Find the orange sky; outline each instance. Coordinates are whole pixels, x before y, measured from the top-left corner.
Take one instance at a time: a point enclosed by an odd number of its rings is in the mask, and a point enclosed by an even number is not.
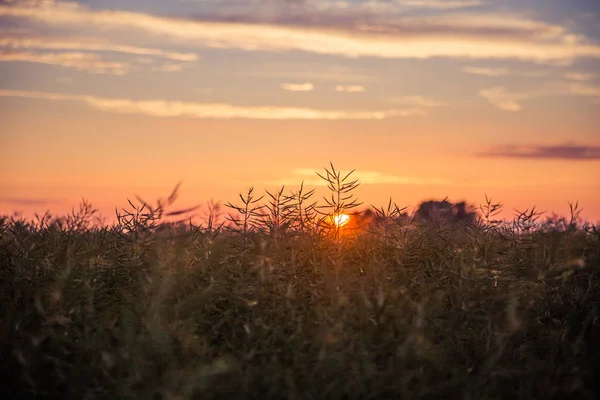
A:
[[[595,26],[600,10],[582,0],[569,10],[556,2],[502,2],[456,1],[334,2],[314,1],[293,5],[279,1],[261,5],[220,0],[206,3],[177,1],[161,6],[142,1],[105,2],[15,1],[0,4],[0,114],[0,214],[21,210],[26,216],[49,209],[62,214],[86,197],[108,217],[136,193],[150,200],[167,195],[178,181],[183,181],[179,206],[203,203],[209,199],[231,201],[245,188],[272,189],[282,184],[293,190],[304,180],[310,185],[317,184],[315,172],[332,162],[342,170],[356,169],[362,184],[357,193],[368,204],[383,205],[391,196],[399,205],[416,206],[421,200],[445,198],[479,204],[488,196],[505,204],[508,212],[536,205],[539,209],[566,213],[569,202],[580,201],[584,218],[600,221],[600,32]]]

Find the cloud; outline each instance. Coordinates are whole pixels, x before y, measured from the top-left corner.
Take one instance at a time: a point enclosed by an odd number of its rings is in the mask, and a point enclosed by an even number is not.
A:
[[[573,84],[569,87],[571,94],[582,96],[591,97],[600,97],[600,86],[591,86],[581,83],[576,83],[578,84]]]
[[[289,83],[287,84],[281,84],[280,87],[284,90],[298,92],[303,92],[312,91],[314,88],[313,84],[311,83],[295,84]]]
[[[600,160],[600,146],[592,146],[568,144],[551,146],[532,145],[528,146],[524,145],[507,145],[494,147],[488,151],[479,154],[480,156],[489,157],[510,158],[533,159],[549,159],[572,160]]]
[[[131,69],[130,65],[126,63],[103,60],[99,55],[91,53],[73,52],[51,53],[12,52],[0,52],[0,62],[21,62],[38,63],[50,65],[55,65],[93,73],[102,74],[124,75]]]
[[[178,72],[182,70],[183,68],[183,64],[166,63],[158,67],[155,67],[151,70],[155,71],[164,72]]]
[[[12,90],[0,90],[0,97],[16,97],[57,101],[75,101],[84,103],[95,109],[107,112],[125,114],[137,114],[155,117],[178,117],[212,119],[235,119],[286,120],[380,120],[395,117],[402,117],[420,115],[421,109],[397,109],[377,111],[320,110],[307,108],[268,106],[246,107],[220,103],[203,103],[155,100],[141,100],[95,97],[96,96],[37,92]]]
[[[519,71],[511,70],[504,68],[492,68],[478,67],[469,66],[462,68],[462,71],[469,74],[492,77],[511,76],[531,78],[540,78],[549,76],[552,73],[549,71]]]
[[[377,81],[381,78],[373,75],[361,74],[360,71],[341,65],[331,65],[325,66],[319,65],[319,69],[309,70],[297,70],[290,68],[289,64],[285,63],[270,63],[266,69],[262,64],[259,70],[252,70],[252,64],[242,72],[245,76],[265,78],[300,79],[309,81],[330,82],[340,82],[349,83],[362,82],[360,83]]]
[[[505,76],[508,75],[508,70],[504,68],[492,68],[472,67],[463,67],[462,71],[469,74],[479,75],[493,77]]]
[[[405,109],[397,110],[394,111],[396,116],[406,117],[413,116],[425,116],[428,114],[422,108],[414,107],[413,108],[409,108]]]
[[[41,205],[54,204],[60,202],[60,200],[52,199],[34,198],[22,197],[0,196],[0,203],[21,206]]]
[[[563,84],[548,85],[537,90],[518,92],[512,92],[507,90],[503,87],[494,87],[480,90],[479,95],[487,100],[497,108],[506,111],[520,111],[523,107],[521,103],[526,100],[547,96],[573,95],[578,96],[600,98],[600,87],[596,86],[591,86],[580,83],[567,85]]]
[[[384,99],[387,101],[394,104],[401,105],[413,106],[424,107],[438,107],[446,105],[445,103],[434,100],[421,96],[404,96],[402,97],[391,97]]]
[[[27,62],[61,66],[87,72],[104,74],[123,75],[134,69],[133,64],[153,64],[155,57],[171,61],[177,61],[178,63],[170,62],[165,63],[160,67],[155,67],[151,69],[169,72],[176,72],[182,70],[182,62],[192,62],[198,59],[196,53],[172,52],[159,49],[104,43],[84,38],[73,37],[69,38],[63,38],[50,36],[46,37],[30,37],[21,35],[0,38],[0,61],[9,62]],[[123,55],[138,56],[130,62],[107,61],[101,53],[115,53]]]
[[[512,14],[479,13],[421,16],[390,15],[375,8],[368,13],[359,12],[347,3],[348,11],[332,12],[318,8],[288,7],[282,13],[267,13],[248,8],[235,15],[224,14],[227,10],[201,14],[192,19],[165,17],[133,12],[93,10],[77,3],[45,2],[33,7],[26,1],[11,5],[0,5],[0,15],[60,29],[78,29],[90,32],[115,33],[120,37],[129,32],[148,34],[157,40],[177,41],[179,45],[273,52],[298,51],[347,57],[371,57],[395,59],[424,59],[436,57],[479,59],[510,59],[555,64],[568,64],[577,59],[587,57],[600,58],[600,46],[581,35],[575,35],[562,26],[549,24]],[[422,5],[442,2],[420,1]]]
[[[546,91],[516,92],[510,92],[502,87],[492,87],[494,88],[482,89],[479,93],[479,95],[487,100],[497,108],[506,111],[518,111],[522,110],[521,101],[543,96],[549,93]]]
[[[458,9],[465,8],[477,7],[485,5],[486,3],[476,0],[409,0],[397,0],[397,3],[402,6],[418,8],[432,9],[441,10]]]
[[[600,75],[596,74],[587,73],[575,72],[568,72],[570,73],[565,73],[565,78],[569,80],[580,81],[591,81],[596,79],[600,77]]]
[[[70,85],[74,82],[72,78],[71,77],[61,76],[63,77],[58,77],[54,80],[58,83],[66,85]]]
[[[175,61],[190,62],[198,60],[198,55],[190,52],[172,52],[159,49],[122,45],[92,41],[87,38],[33,37],[13,37],[0,37],[0,47],[12,49],[58,50],[80,51],[121,53],[131,55],[159,57]]]
[[[444,179],[432,178],[409,177],[392,175],[374,171],[356,171],[351,175],[355,179],[359,179],[360,183],[364,185],[381,184],[414,185],[448,185],[453,182]],[[316,175],[316,171],[320,171],[320,168],[298,168],[293,170],[291,176],[275,180],[262,182],[263,184],[276,185],[294,185],[302,181],[307,185],[314,186],[325,186],[328,184]]]
[[[198,88],[194,90],[196,92],[203,95],[211,95],[213,94],[213,90],[210,88]]]
[[[338,92],[344,92],[351,93],[364,92],[365,90],[364,86],[358,85],[350,85],[346,86],[340,85],[336,85],[335,90]]]

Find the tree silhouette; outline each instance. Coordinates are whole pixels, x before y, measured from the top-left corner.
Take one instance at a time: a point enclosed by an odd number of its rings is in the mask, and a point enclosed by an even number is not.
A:
[[[453,204],[445,199],[441,201],[431,200],[423,202],[420,204],[414,216],[415,221],[419,222],[438,221],[449,223],[465,223],[470,224],[475,222],[477,215],[473,208],[463,201]]]

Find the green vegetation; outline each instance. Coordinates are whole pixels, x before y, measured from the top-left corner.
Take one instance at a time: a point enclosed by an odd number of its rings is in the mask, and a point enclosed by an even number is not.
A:
[[[600,377],[600,230],[580,220],[575,205],[570,218],[540,216],[535,210],[520,211],[512,221],[495,220],[501,206],[487,202],[473,218],[450,220],[428,203],[427,218],[412,218],[395,205],[369,212],[373,217],[360,229],[332,227],[326,218],[333,213],[353,212],[359,204],[352,194],[358,183],[331,168],[322,174],[333,194],[322,207],[305,188],[287,195],[284,190],[259,197],[252,190],[225,210],[214,203],[200,226],[185,222],[164,223],[166,218],[184,217],[187,210],[168,212],[177,192],[155,207],[131,202],[131,209],[119,212],[117,224],[96,226],[94,209],[87,203],[67,217],[40,216],[31,221],[8,216],[0,219],[0,355],[4,394],[10,398],[119,399],[208,399],[212,398],[361,399],[500,399],[598,398]],[[450,208],[464,213],[464,203]]]

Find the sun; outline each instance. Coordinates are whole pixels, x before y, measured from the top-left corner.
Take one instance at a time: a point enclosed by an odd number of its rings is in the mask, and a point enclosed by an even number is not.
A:
[[[332,218],[333,222],[336,226],[340,228],[347,224],[350,220],[350,216],[346,214],[337,214],[339,215],[334,215]]]

